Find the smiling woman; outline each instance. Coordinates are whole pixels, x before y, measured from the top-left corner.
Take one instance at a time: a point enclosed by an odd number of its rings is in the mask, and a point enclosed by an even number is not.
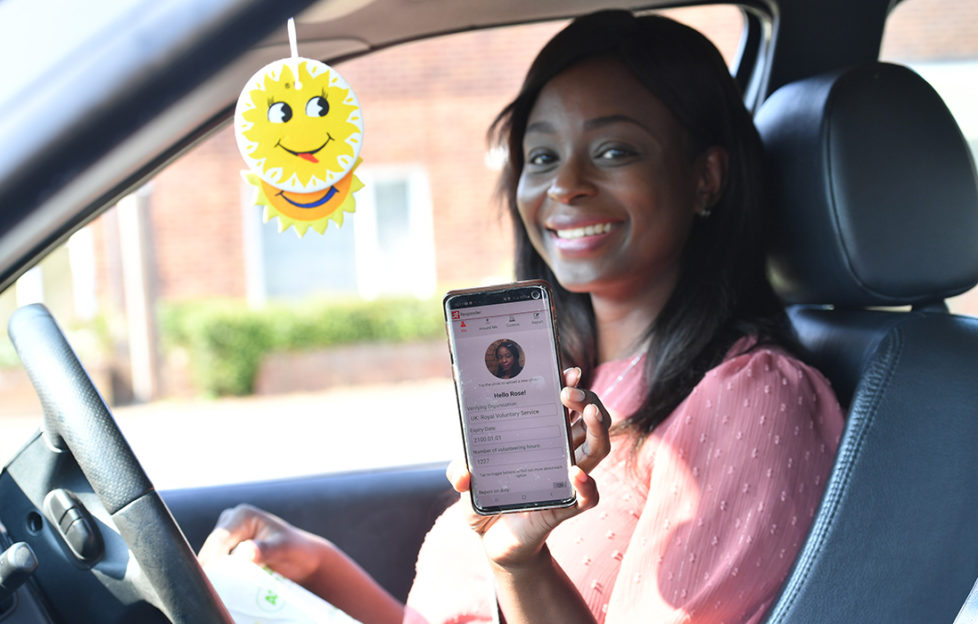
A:
[[[939,134],[901,89],[864,107],[833,140],[908,158],[910,169],[889,169],[871,157],[809,180],[818,190],[842,184],[868,199],[846,223],[869,224],[870,237],[845,246],[905,284],[904,266],[933,268],[907,311],[857,310],[840,300],[811,300],[791,318],[844,400],[856,399],[821,508],[816,508],[837,433],[834,400],[819,373],[798,359],[771,316],[769,292],[745,289],[723,271],[754,263],[748,238],[731,218],[754,198],[737,168],[757,157],[746,131],[730,142],[699,131],[749,111],[778,112],[788,136],[827,126],[811,90],[895,84],[875,64],[887,14],[917,28],[915,7],[960,29],[976,24],[972,3],[953,0],[767,0],[720,7],[707,0],[631,1],[641,20],[666,5],[684,4],[674,15],[724,45],[709,66],[679,67],[696,54],[673,45],[652,56],[681,71],[622,95],[617,84],[567,84],[564,73],[591,78],[608,56],[548,68],[528,88],[518,118],[547,123],[486,158],[486,126],[520,89],[532,55],[571,20],[620,0],[182,0],[152,1],[0,0],[0,316],[31,299],[48,303],[106,398],[125,404],[156,363],[160,393],[118,411],[126,434],[194,548],[200,548],[222,510],[247,500],[301,529],[299,542],[350,555],[378,584],[313,583],[317,589],[392,607],[393,616],[440,621],[529,622],[859,622],[887,624],[950,621],[978,573],[978,506],[974,379],[978,321],[941,311],[949,274],[973,273],[961,263],[926,261],[936,251],[976,249],[974,184],[945,173],[973,168],[953,150],[927,147]],[[387,342],[305,352],[326,329],[352,341],[378,320],[390,294],[407,294],[435,307],[437,291],[510,279],[516,265],[523,275],[565,279],[558,304],[570,372],[566,396],[588,427],[574,426],[583,471],[571,475],[588,510],[574,516],[474,518],[460,505],[438,518],[452,499],[443,461],[461,450],[444,337],[406,345]],[[356,214],[341,227],[299,239],[263,222],[236,148],[232,112],[241,88],[257,68],[289,54],[285,22],[294,15],[305,55],[334,65],[356,90],[368,129]],[[35,394],[27,402],[7,371],[0,375],[0,453],[17,469],[0,472],[0,519],[10,541],[30,544],[41,564],[12,602],[0,600],[0,620],[155,624],[166,619],[149,601],[131,601],[143,577],[124,548],[90,568],[77,563],[43,500],[60,488],[79,496],[104,531],[114,531],[108,512],[35,431],[42,411]],[[226,298],[244,321],[206,324],[217,345],[201,370],[247,372],[263,345],[277,345],[261,362],[259,392],[292,394],[215,400],[191,396],[204,374],[186,366],[189,351],[160,340],[155,313],[177,305],[206,312],[202,299]],[[258,121],[276,127],[328,118],[340,105],[321,90],[297,99],[264,97]],[[812,241],[810,219],[826,216],[805,187],[777,176],[761,189],[795,189],[780,224]],[[306,142],[273,137],[270,146],[284,159],[311,166],[340,141],[329,131]],[[949,80],[966,105],[959,121],[968,131],[970,59],[935,59],[919,72],[936,85],[951,69],[967,71]],[[370,300],[354,315],[328,313],[311,324],[291,322],[311,298]],[[727,153],[721,197],[696,205],[714,146]],[[540,153],[506,174],[512,223],[490,204],[496,175],[531,148]],[[633,290],[664,292],[671,279],[676,286],[652,323],[649,301],[625,307]],[[633,197],[666,170],[678,173],[653,197]],[[775,613],[763,614],[788,566],[792,571]],[[728,85],[731,72],[744,94],[701,92],[703,84]],[[320,200],[286,193],[288,207],[311,212]],[[351,578],[349,560],[337,557],[318,569]],[[545,189],[518,198],[515,185],[524,174]],[[678,126],[687,145],[654,131],[663,121]],[[898,244],[888,233],[918,237],[934,232],[921,246]],[[272,309],[269,321],[252,326],[249,307]],[[804,148],[801,158],[774,158],[787,167],[826,151]],[[26,429],[9,427],[24,405],[32,419]],[[124,569],[134,582],[119,592],[111,586]],[[874,142],[869,128],[901,118]],[[25,609],[35,602],[52,616],[30,618]],[[907,229],[896,208],[928,227]],[[584,100],[557,109],[552,94]],[[782,98],[804,105],[803,125]],[[464,470],[452,470],[454,487],[466,489]],[[656,151],[689,158],[655,163]],[[568,47],[593,51],[593,35]],[[640,36],[636,49],[669,39]],[[378,585],[397,600],[370,599]],[[489,358],[508,369],[506,348]],[[642,247],[643,240],[662,244],[659,256]],[[510,226],[520,234],[516,259]],[[942,175],[922,177],[925,163]],[[541,533],[559,522],[538,550]],[[914,27],[907,41],[925,41]]]
[[[626,67],[611,58],[584,61],[554,78],[532,108],[523,142],[524,168],[517,188],[517,204],[532,244],[550,266],[557,280],[572,292],[641,288],[663,305],[675,286],[681,255],[696,215],[708,214],[724,185],[727,154],[714,148],[693,159],[687,134],[660,100],[647,91]],[[591,206],[598,195],[607,198],[596,211]],[[586,98],[579,92],[581,83],[590,85]]]
[[[209,559],[238,546],[255,561],[281,570],[361,620],[371,622],[491,622],[501,612],[507,622],[759,622],[789,570],[814,515],[842,428],[842,412],[825,377],[793,356],[787,320],[763,272],[765,204],[759,136],[720,54],[700,33],[669,19],[603,10],[577,19],[549,41],[534,61],[515,100],[499,116],[495,134],[509,149],[500,187],[516,228],[518,278],[548,278],[557,293],[566,385],[559,398],[570,413],[577,464],[567,474],[578,495],[573,507],[496,515],[477,515],[465,496],[438,519],[422,546],[406,606],[396,602],[333,544],[292,527],[254,507],[240,506],[224,512],[201,553]],[[520,346],[503,341],[485,361],[499,378],[514,376]],[[469,473],[462,463],[451,464],[448,477],[457,492],[469,491]],[[486,405],[488,417],[507,405]]]

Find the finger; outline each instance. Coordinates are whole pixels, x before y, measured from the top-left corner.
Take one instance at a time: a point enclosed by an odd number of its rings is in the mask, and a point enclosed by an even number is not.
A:
[[[247,560],[259,564],[265,563],[265,558],[262,549],[256,541],[248,539],[241,542],[234,546],[230,554],[236,557],[242,557]]]
[[[586,428],[582,418],[579,418],[574,421],[570,428],[571,434],[572,448],[576,449],[585,442],[586,436]]]
[[[222,511],[214,528],[205,541],[200,550],[198,557],[202,564],[219,557],[230,553],[233,548],[245,538],[242,534],[241,512],[239,507]]]
[[[585,404],[587,395],[584,391],[574,387],[566,386],[561,390],[560,397],[560,401],[566,409],[569,427],[573,428],[581,424],[581,416],[580,412]]]
[[[591,391],[572,387],[566,387],[561,390],[560,398],[563,405],[570,410],[581,414],[587,406],[593,404],[606,419],[610,422],[610,416],[604,406],[597,394]]]
[[[579,512],[595,507],[599,501],[599,494],[595,480],[578,466],[573,466],[570,472],[571,481],[577,493],[577,502],[576,507]]]
[[[577,367],[572,367],[564,370],[563,373],[565,386],[564,387],[563,392],[568,392],[568,389],[575,389],[581,378],[581,369]],[[572,424],[575,419],[577,414],[572,409],[568,413],[569,422]]]
[[[554,526],[597,505],[599,497],[596,481],[577,466],[572,466],[569,472],[569,476],[576,493],[576,504],[570,507],[551,510],[555,518]]]
[[[462,496],[460,500],[461,512],[469,526],[481,536],[499,517],[485,516],[476,513],[469,496]],[[446,472],[446,476],[456,491],[463,494],[469,490],[471,476],[465,465],[464,461],[457,459],[450,462]]]
[[[198,554],[198,559],[201,565],[205,565],[209,562],[215,560],[224,555],[228,554],[233,546],[229,543],[230,533],[225,529],[219,528],[215,528],[207,537]]]
[[[460,493],[468,491],[470,482],[470,474],[463,461],[458,459],[451,461],[446,471],[446,475],[453,488]]]
[[[585,441],[575,449],[575,457],[577,465],[584,471],[588,473],[604,459],[610,451],[609,423],[610,419],[594,404],[589,404],[582,412],[582,421],[586,429]]]
[[[258,509],[246,504],[240,504],[235,507],[223,510],[214,528],[202,546],[198,558],[202,564],[213,559],[229,554],[245,541],[250,541],[257,537],[260,526],[260,513]],[[258,561],[260,557],[260,552],[249,557],[252,561]],[[259,549],[257,544],[251,543],[255,550]],[[247,553],[247,548],[242,551]]]
[[[576,387],[580,381],[582,374],[580,367],[572,367],[564,370],[563,373],[565,386],[572,387]]]

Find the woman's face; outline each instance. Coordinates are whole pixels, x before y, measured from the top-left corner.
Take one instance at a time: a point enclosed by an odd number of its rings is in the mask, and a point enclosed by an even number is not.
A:
[[[654,287],[667,295],[675,285],[681,254],[702,195],[697,170],[689,153],[685,131],[668,110],[618,61],[602,58],[585,61],[562,72],[543,87],[531,111],[523,141],[524,166],[518,182],[517,206],[531,241],[565,288],[572,291],[625,297]]]
[[[496,354],[496,358],[502,370],[506,373],[511,373],[514,368],[516,360],[515,354],[510,351],[507,347],[501,345],[497,349]]]

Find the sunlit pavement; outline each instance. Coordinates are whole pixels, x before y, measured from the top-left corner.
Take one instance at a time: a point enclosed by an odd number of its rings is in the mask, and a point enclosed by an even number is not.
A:
[[[314,393],[210,400],[165,401],[118,408],[112,412],[155,487],[161,490],[191,486],[271,479],[300,475],[422,463],[447,460],[461,453],[457,408],[450,379],[433,379],[395,384],[363,386]],[[39,426],[40,416],[12,415],[0,418],[0,456],[5,464]]]

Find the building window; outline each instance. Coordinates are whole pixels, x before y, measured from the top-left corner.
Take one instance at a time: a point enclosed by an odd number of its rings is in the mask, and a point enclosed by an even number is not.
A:
[[[245,183],[243,190],[249,280],[249,300],[259,304],[270,299],[294,299],[319,295],[357,296],[369,299],[390,295],[432,296],[435,288],[435,275],[432,212],[428,176],[422,166],[361,166],[355,173],[365,186],[356,193],[356,212],[345,215],[342,228],[331,222],[322,236],[310,229],[301,239],[291,229],[280,233],[277,218],[262,224],[263,207],[253,205],[254,188]]]

